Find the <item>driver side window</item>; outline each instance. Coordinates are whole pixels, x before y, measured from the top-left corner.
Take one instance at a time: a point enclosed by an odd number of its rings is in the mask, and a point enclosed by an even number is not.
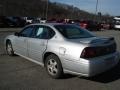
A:
[[[34,26],[30,26],[28,27],[27,27],[20,32],[20,36],[25,37],[30,37],[32,33],[33,27]]]

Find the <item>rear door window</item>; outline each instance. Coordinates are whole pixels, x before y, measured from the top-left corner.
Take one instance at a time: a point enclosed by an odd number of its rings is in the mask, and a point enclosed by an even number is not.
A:
[[[46,26],[41,26],[37,25],[36,24],[35,29],[32,34],[33,39],[34,38],[43,39],[48,39],[52,38],[55,34],[55,33],[51,28]]]

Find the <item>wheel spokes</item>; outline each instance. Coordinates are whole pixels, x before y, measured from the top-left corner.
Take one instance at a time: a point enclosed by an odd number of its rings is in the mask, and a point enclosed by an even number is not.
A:
[[[7,45],[7,50],[10,55],[12,51],[12,48],[10,44]]]
[[[57,63],[54,59],[50,59],[48,62],[48,67],[47,65],[49,73],[53,75],[54,75],[58,72],[57,67]]]

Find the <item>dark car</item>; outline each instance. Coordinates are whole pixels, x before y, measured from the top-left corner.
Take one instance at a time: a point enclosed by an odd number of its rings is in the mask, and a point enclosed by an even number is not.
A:
[[[20,27],[21,27],[25,26],[26,23],[24,19],[20,17],[6,17],[7,20],[9,24],[9,26]]]
[[[21,27],[25,26],[25,22],[26,24],[25,20],[20,17],[10,17],[4,16],[0,16],[0,27]]]
[[[101,27],[99,23],[91,20],[87,20],[89,21],[80,21],[80,26],[83,28],[87,29],[91,31],[99,31]]]
[[[0,16],[0,27],[8,27],[9,26],[9,22],[6,18],[5,16]]]

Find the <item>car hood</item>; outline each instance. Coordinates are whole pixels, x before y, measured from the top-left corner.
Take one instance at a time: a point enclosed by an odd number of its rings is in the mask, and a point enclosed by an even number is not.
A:
[[[90,38],[86,38],[76,39],[72,39],[69,41],[73,42],[85,44],[98,44],[98,45],[102,44],[106,44],[111,43],[109,42],[115,39],[112,37],[107,38],[105,37],[92,37]]]

